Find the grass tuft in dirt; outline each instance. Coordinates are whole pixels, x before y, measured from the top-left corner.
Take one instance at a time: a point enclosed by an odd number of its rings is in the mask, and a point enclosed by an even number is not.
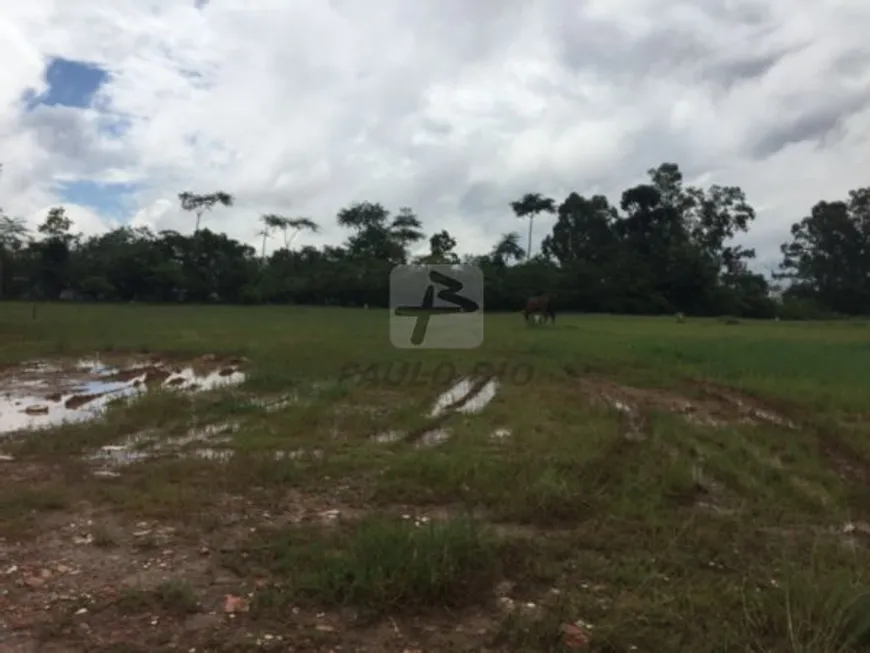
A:
[[[171,580],[162,583],[153,589],[133,588],[128,588],[122,591],[115,602],[115,606],[122,614],[133,614],[158,610],[168,614],[183,616],[194,613],[199,612],[199,603],[194,589],[187,582]]]
[[[504,547],[472,519],[464,517],[418,525],[410,521],[373,517],[356,524],[346,533],[318,534],[310,529],[291,528],[274,533],[253,546],[248,553],[249,561],[270,572],[273,583],[269,590],[261,592],[251,610],[262,613],[281,608],[289,601],[307,599],[325,606],[353,605],[376,614],[406,610],[441,607],[459,607],[486,601],[501,571]]]
[[[69,507],[70,501],[61,488],[53,486],[18,488],[0,488],[0,537],[22,537],[26,535],[30,528],[41,515],[45,513],[63,510]]]
[[[870,587],[856,586],[853,579],[842,574],[825,574],[824,578],[819,577],[822,570],[796,573],[782,588],[773,593],[746,592],[744,596],[744,633],[747,649],[754,652],[787,650],[796,653],[849,653],[870,650]]]

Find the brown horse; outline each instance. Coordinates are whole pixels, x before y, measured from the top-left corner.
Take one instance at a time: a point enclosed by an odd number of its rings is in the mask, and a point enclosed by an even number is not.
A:
[[[524,318],[528,324],[531,316],[540,316],[545,324],[548,316],[554,325],[556,316],[551,303],[550,297],[542,292],[533,297],[529,298],[523,311]]]

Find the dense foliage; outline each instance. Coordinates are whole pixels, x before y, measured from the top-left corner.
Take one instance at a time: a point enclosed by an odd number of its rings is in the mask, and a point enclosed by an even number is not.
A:
[[[555,296],[561,309],[597,312],[804,317],[867,313],[870,306],[870,187],[851,192],[847,201],[820,202],[791,229],[792,240],[782,246],[784,258],[778,278],[789,283],[781,294],[774,293],[769,280],[746,267],[755,252],[733,245],[733,236],[748,229],[756,215],[740,188],[714,185],[706,189],[685,186],[677,164],[665,163],[649,171],[649,182],[624,190],[617,207],[602,195],[586,197],[573,192],[560,203],[534,192],[526,195],[504,208],[529,221],[529,248],[534,217],[543,212],[555,213],[556,222],[536,256],[528,256],[516,232],[503,235],[488,252],[464,258],[483,267],[486,277],[486,307],[495,310],[520,308],[528,295],[543,289]],[[235,204],[232,195],[222,191],[204,195],[179,193],[180,205],[192,215],[192,234],[125,227],[85,239],[73,233],[63,207],[52,208],[36,234],[30,234],[20,220],[0,214],[0,298],[86,299],[101,301],[284,303],[386,306],[390,268],[397,263],[460,262],[454,237],[442,230],[429,237],[429,254],[411,260],[410,249],[425,239],[421,222],[409,207],[392,214],[379,203],[359,202],[340,210],[336,221],[350,232],[342,247],[291,247],[295,236],[303,230],[318,231],[316,221],[272,214],[261,216],[262,251],[200,226],[206,212]],[[267,239],[279,237],[279,247],[267,257]]]

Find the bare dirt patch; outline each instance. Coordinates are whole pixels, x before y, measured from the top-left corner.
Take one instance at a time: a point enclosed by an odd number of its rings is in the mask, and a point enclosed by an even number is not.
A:
[[[339,497],[290,491],[280,503],[284,509],[268,510],[245,496],[226,496],[221,500],[222,508],[214,513],[219,522],[206,532],[189,524],[128,519],[87,504],[40,518],[38,536],[25,542],[0,540],[0,642],[2,650],[81,651],[123,645],[125,650],[297,650],[328,651],[353,643],[353,650],[389,651],[438,650],[439,645],[477,646],[491,639],[500,615],[479,608],[459,617],[410,614],[373,622],[359,619],[358,610],[324,609],[288,604],[285,617],[278,621],[253,611],[253,605],[267,601],[272,590],[266,576],[236,573],[225,564],[228,556],[243,555],[255,535],[298,524],[331,530],[345,520],[356,521],[364,513]],[[422,527],[430,518],[416,518]]]
[[[0,460],[0,489],[23,484],[33,485],[53,480],[59,480],[63,478],[63,470],[59,465],[36,461],[20,461],[11,456],[4,456],[4,459]]]
[[[114,400],[134,397],[152,388],[161,387],[192,391],[202,391],[240,383],[245,379],[244,360],[237,358],[219,358],[215,356],[204,356],[191,361],[171,361],[157,357],[124,357],[117,356],[53,362],[37,361],[8,367],[0,371],[0,434],[56,426],[65,422],[76,422],[95,418]]]

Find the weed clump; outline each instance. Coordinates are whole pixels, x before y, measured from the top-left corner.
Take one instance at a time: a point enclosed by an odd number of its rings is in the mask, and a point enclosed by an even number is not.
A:
[[[469,518],[459,518],[417,525],[413,521],[371,518],[359,523],[348,532],[328,535],[298,528],[282,531],[272,535],[248,552],[248,557],[271,573],[273,583],[259,594],[252,609],[255,613],[281,607],[291,600],[307,599],[326,606],[353,605],[378,614],[431,607],[458,607],[484,601],[492,595],[492,588],[501,571],[502,546],[483,531],[479,525]]]
[[[122,591],[115,602],[116,607],[122,614],[132,614],[149,611],[160,610],[167,613],[181,616],[197,612],[200,607],[194,590],[187,582],[176,580],[171,580],[162,583],[153,589],[129,588]]]

